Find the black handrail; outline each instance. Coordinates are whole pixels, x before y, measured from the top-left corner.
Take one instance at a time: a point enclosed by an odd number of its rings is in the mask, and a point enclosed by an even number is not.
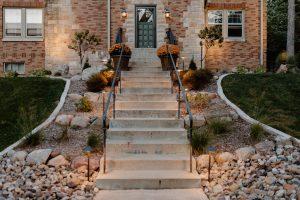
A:
[[[115,89],[115,85],[118,77],[122,77],[118,74],[121,73],[121,69],[120,64],[121,66],[121,60],[123,56],[125,44],[122,44],[121,54],[120,54],[118,63],[112,83],[109,95],[108,96],[104,112],[102,117],[103,133],[103,154],[104,162],[103,171],[105,174],[106,170],[106,147],[107,129],[107,124],[106,126],[107,119],[107,115],[110,103],[111,98],[113,95],[113,115],[115,115],[115,96],[116,98]],[[115,118],[115,116],[112,117]]]
[[[189,126],[189,135],[188,137],[191,145],[190,148],[190,171],[192,174],[192,155],[193,151],[192,144],[192,140],[193,132],[192,134],[193,128],[193,117],[187,98],[186,93],[179,75],[177,69],[176,70],[176,65],[174,61],[173,57],[169,50],[169,46],[170,45],[166,44],[167,46],[167,50],[172,62],[173,68],[171,74],[172,77],[173,75],[174,70],[177,77],[179,86],[178,102],[179,100],[178,111],[178,118],[180,118],[180,101],[181,97],[180,96],[180,92],[181,92],[185,103],[187,112],[188,112],[190,125]],[[172,79],[173,81],[173,76]]]

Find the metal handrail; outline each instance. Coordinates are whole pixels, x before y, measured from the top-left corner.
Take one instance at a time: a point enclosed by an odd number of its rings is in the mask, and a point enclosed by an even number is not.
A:
[[[123,42],[122,45],[121,54],[120,54],[118,63],[112,83],[109,95],[108,96],[104,112],[102,117],[103,133],[103,152],[104,162],[103,171],[105,174],[106,170],[106,147],[107,129],[107,124],[106,126],[107,119],[107,115],[109,108],[111,98],[113,95],[113,118],[115,118],[115,99],[116,95],[115,90],[115,85],[118,77],[122,77],[117,75],[121,74],[120,66],[121,64],[121,60],[123,56],[125,44]],[[121,92],[121,89],[120,90]]]
[[[169,46],[167,43],[167,50],[172,62],[173,67],[171,75],[172,77],[172,82],[173,80],[173,72],[174,70],[177,77],[179,85],[178,102],[178,118],[180,118],[180,101],[181,97],[180,96],[180,91],[183,96],[186,107],[187,113],[188,111],[190,125],[189,126],[189,133],[188,137],[191,145],[190,148],[190,171],[192,174],[192,156],[193,150],[192,146],[193,126],[193,116],[190,108],[189,103],[187,99],[186,93],[179,75],[177,69],[176,70],[176,65],[174,61],[173,57],[169,50]]]

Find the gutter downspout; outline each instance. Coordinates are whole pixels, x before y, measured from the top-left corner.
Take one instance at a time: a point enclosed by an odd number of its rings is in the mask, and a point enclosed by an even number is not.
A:
[[[107,0],[108,18],[107,16],[107,35],[108,33],[107,37],[108,39],[107,38],[108,42],[107,40],[108,44],[108,50],[111,46],[111,40],[110,42],[111,36],[111,0]]]
[[[264,0],[260,0],[261,4],[260,8],[261,12],[260,15],[261,23],[260,21],[261,26],[260,29],[261,29],[260,33],[261,31],[260,38],[260,65],[263,65],[264,63]]]

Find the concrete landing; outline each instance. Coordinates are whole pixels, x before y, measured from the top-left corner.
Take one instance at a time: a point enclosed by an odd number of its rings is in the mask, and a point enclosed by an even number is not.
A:
[[[208,198],[203,191],[204,190],[198,189],[174,189],[170,190],[121,190],[109,191],[107,190],[98,192],[94,199],[95,200],[209,200]]]

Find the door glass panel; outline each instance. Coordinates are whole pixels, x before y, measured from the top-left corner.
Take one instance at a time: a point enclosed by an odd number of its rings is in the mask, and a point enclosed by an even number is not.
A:
[[[156,8],[154,7],[137,7],[136,10],[136,20],[137,26],[136,24],[137,30],[137,42],[137,47],[140,48],[151,48],[155,47],[155,28],[156,18],[155,20],[156,12]]]
[[[154,20],[154,8],[138,8],[137,10],[137,14],[138,22],[153,22]]]

